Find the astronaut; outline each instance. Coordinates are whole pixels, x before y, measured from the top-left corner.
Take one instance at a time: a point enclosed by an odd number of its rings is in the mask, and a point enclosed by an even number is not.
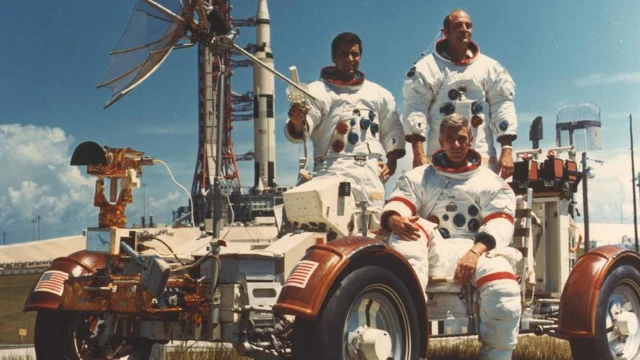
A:
[[[471,130],[474,137],[473,147],[482,157],[483,165],[487,165],[506,179],[513,174],[512,142],[517,137],[517,118],[513,101],[515,93],[515,84],[507,70],[496,61],[480,53],[478,45],[471,41],[472,31],[472,22],[468,14],[458,9],[446,16],[443,22],[443,38],[437,42],[434,52],[419,60],[407,73],[403,88],[404,103],[403,119],[408,141],[414,144],[414,167],[427,164],[433,153],[439,149],[438,140],[438,128],[442,118],[455,112],[464,115],[471,123]],[[502,146],[499,160],[494,143],[496,139]],[[424,140],[428,143],[426,157],[424,151]]]
[[[480,359],[509,359],[517,342],[518,327],[521,310],[519,287],[515,274],[515,264],[523,257],[516,249],[508,247],[512,239],[514,228],[515,196],[508,184],[485,166],[481,166],[481,154],[470,148],[473,141],[472,130],[468,122],[462,115],[455,113],[444,117],[440,125],[439,142],[442,148],[433,154],[431,164],[420,166],[405,173],[398,181],[382,213],[380,226],[391,232],[390,245],[407,257],[424,287],[429,276],[452,277],[459,284],[471,284],[479,290],[480,318],[479,339],[483,343]]]
[[[285,135],[292,143],[300,143],[303,138],[303,131],[310,135],[313,145],[314,167],[313,181],[340,176],[351,183],[351,190],[357,202],[366,202],[373,207],[382,208],[384,197],[384,184],[396,169],[397,159],[405,155],[405,143],[403,126],[396,110],[395,102],[391,93],[380,86],[366,79],[364,74],[358,70],[362,48],[362,43],[358,36],[352,33],[341,33],[332,41],[332,60],[335,65],[323,68],[319,80],[309,84],[308,90],[317,100],[309,99],[306,105],[293,104],[288,112],[289,118],[285,126]],[[386,164],[381,158],[386,155]]]

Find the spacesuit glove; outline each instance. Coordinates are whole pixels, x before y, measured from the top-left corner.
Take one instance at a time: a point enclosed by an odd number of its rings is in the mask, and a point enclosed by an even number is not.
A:
[[[298,133],[302,133],[303,122],[306,116],[310,109],[310,107],[303,104],[295,103],[291,105],[291,106],[288,112],[288,117],[291,124],[292,124],[293,130]]]

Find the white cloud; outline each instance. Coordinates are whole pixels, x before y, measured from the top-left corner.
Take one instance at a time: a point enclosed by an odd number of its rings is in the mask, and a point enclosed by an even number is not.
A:
[[[71,153],[69,147],[75,141],[60,128],[40,127],[17,124],[0,125],[0,168],[2,172],[0,179],[0,227],[5,231],[10,242],[30,240],[32,236],[33,225],[32,221],[36,216],[40,216],[41,239],[77,233],[82,228],[97,223],[97,210],[92,205],[94,180],[81,174],[80,169],[69,165]]]
[[[595,173],[595,177],[588,180],[588,193],[590,222],[605,223],[633,223],[633,195],[631,163],[630,152],[626,149],[617,149],[619,150],[591,152],[588,157],[606,161],[602,166],[593,162],[589,162]],[[575,195],[579,211],[582,212],[582,186]],[[635,156],[635,172],[640,171],[640,158]],[[638,196],[638,188],[636,187],[636,196]],[[583,218],[578,218],[578,221],[583,221]]]
[[[166,195],[160,198],[153,196],[149,197],[146,201],[145,207],[146,207],[145,211],[147,218],[152,214],[154,217],[154,222],[170,223],[172,222],[171,215],[171,211],[181,205],[187,205],[189,202],[187,194],[182,191],[174,191],[166,193]],[[136,223],[140,221],[139,217],[135,219],[129,216],[128,221],[131,223]],[[134,213],[134,209],[139,211],[139,206],[136,208],[131,208],[130,214]]]
[[[633,73],[626,72],[628,73],[607,74],[599,73],[593,74],[581,79],[576,80],[576,85],[580,87],[607,85],[622,83],[625,84],[640,84],[640,72],[631,72]]]

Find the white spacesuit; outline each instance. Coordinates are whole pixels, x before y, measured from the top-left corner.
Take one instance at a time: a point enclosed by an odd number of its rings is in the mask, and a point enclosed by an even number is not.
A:
[[[494,140],[506,135],[517,135],[517,118],[513,101],[515,93],[515,84],[507,70],[496,61],[480,53],[478,46],[473,42],[469,44],[470,57],[459,63],[454,63],[442,55],[446,46],[446,38],[438,42],[433,53],[419,60],[408,72],[403,87],[404,104],[403,117],[406,135],[415,135],[426,139],[428,159],[439,148],[438,139],[439,126],[443,117],[455,112],[464,115],[470,122],[474,139],[472,147],[482,155],[484,165],[488,165],[495,170],[497,162]]]
[[[480,164],[480,156],[476,151],[469,150],[470,165],[465,168],[452,170],[444,167],[444,151],[435,152],[431,164],[419,167],[406,172],[398,181],[383,211],[383,221],[391,214],[396,213],[405,217],[420,216],[418,223],[420,239],[416,241],[405,241],[392,234],[389,240],[391,246],[405,256],[414,269],[424,288],[429,276],[451,278],[461,257],[472,247],[475,241],[482,241],[490,250],[480,256],[471,283],[479,290],[480,320],[479,338],[482,343],[481,359],[509,359],[517,341],[519,318],[521,310],[519,286],[516,280],[514,265],[523,257],[516,249],[508,247],[512,239],[514,228],[515,195],[509,186],[493,172]]]
[[[378,176],[380,172],[378,162],[383,156],[395,151],[399,152],[398,158],[404,156],[405,150],[404,130],[396,109],[396,105],[391,93],[380,86],[365,79],[364,74],[359,72],[354,80],[346,83],[333,79],[334,66],[322,69],[320,80],[310,83],[307,90],[318,100],[308,99],[310,109],[305,121],[313,144],[314,164],[314,175],[312,182],[328,177],[340,176],[351,183],[351,189],[357,201],[368,201],[369,205],[375,207],[382,207],[384,198],[384,186]],[[285,135],[291,142],[299,143],[303,140],[291,131],[288,120],[285,126]]]

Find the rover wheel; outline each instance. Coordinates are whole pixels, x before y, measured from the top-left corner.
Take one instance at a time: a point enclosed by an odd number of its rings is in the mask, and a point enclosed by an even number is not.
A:
[[[640,322],[640,272],[630,265],[621,265],[607,275],[602,285],[596,308],[596,333],[595,338],[585,339],[571,339],[570,343],[574,359],[611,360],[615,359],[640,360],[640,332],[637,327]]]
[[[122,339],[108,338],[105,344],[100,344],[101,319],[96,314],[40,310],[37,316],[34,337],[36,357],[39,360],[82,360],[115,359],[128,355],[130,360],[143,360],[150,359],[154,343],[144,339]],[[164,352],[160,351],[161,357],[153,356],[154,360],[162,358]]]
[[[389,270],[376,266],[367,266],[354,271],[341,280],[333,289],[315,321],[311,321],[296,317],[294,324],[292,349],[294,359],[313,359],[317,360],[384,359],[404,360],[417,359],[419,351],[419,332],[418,317],[411,295],[400,279]]]

